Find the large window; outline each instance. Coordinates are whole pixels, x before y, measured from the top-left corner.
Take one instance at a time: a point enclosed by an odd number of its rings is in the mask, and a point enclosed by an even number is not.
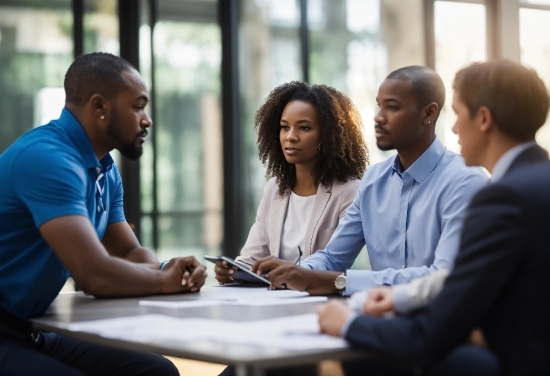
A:
[[[436,1],[434,18],[435,24],[435,69],[442,78],[446,89],[446,100],[437,125],[437,133],[448,148],[456,152],[460,152],[457,136],[452,131],[456,117],[452,109],[452,100],[453,92],[452,85],[456,72],[470,63],[477,61],[483,61],[487,59],[486,22],[486,10],[484,4],[441,1]]]
[[[548,88],[550,88],[550,1],[538,1],[539,4],[545,4],[547,9],[528,9],[524,8],[520,9],[520,34],[521,62],[535,69]],[[537,140],[539,144],[550,151],[550,122],[549,117],[545,125],[541,128],[537,134]],[[531,3],[536,3],[532,0]]]
[[[152,61],[146,52],[151,53],[151,48],[142,42],[142,62],[144,75],[153,83],[154,124],[151,130],[154,134],[154,143],[147,143],[141,166],[141,203],[142,209],[141,232],[144,245],[156,250],[160,259],[189,255],[194,255],[202,261],[204,254],[221,254],[223,205],[222,200],[222,155],[220,97],[220,76],[221,52],[220,31],[217,22],[216,1],[179,1],[159,0],[158,5],[158,18],[154,25],[152,39]],[[150,26],[143,25],[140,34],[144,41],[149,41]]]
[[[64,96],[63,83],[64,75],[72,60],[73,49],[72,36],[72,17],[70,0],[62,1],[10,1],[0,0],[0,153],[4,151],[14,140],[34,126],[38,126],[58,117],[64,105]]]

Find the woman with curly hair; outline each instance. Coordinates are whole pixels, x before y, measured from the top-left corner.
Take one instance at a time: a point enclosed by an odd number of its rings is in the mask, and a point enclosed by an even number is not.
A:
[[[368,150],[363,137],[361,117],[350,99],[344,94],[333,88],[323,85],[309,85],[302,82],[294,81],[279,86],[272,91],[255,115],[255,129],[259,135],[257,143],[261,161],[267,168],[266,176],[268,180],[257,213],[256,220],[250,231],[248,238],[237,260],[250,265],[259,259],[271,255],[288,261],[297,263],[317,250],[324,248],[354,197],[368,164]],[[220,284],[231,282],[235,271],[224,262],[217,262],[215,269],[216,277]]]

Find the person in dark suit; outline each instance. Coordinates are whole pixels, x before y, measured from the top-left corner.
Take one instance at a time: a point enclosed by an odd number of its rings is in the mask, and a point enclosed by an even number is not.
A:
[[[483,166],[492,173],[492,182],[472,199],[463,228],[460,250],[451,273],[447,278],[440,293],[424,307],[407,315],[384,319],[367,315],[355,315],[344,303],[332,302],[319,308],[320,331],[333,335],[342,335],[355,347],[367,350],[372,357],[364,362],[344,365],[346,373],[411,374],[421,371],[431,374],[479,374],[488,372],[510,374],[550,374],[550,164],[547,153],[535,143],[535,133],[546,121],[550,99],[543,83],[534,71],[513,62],[498,60],[474,64],[458,72],[455,78],[453,107],[458,116],[453,130],[458,134],[466,164]],[[490,351],[463,345],[471,331],[477,327],[481,328]]]

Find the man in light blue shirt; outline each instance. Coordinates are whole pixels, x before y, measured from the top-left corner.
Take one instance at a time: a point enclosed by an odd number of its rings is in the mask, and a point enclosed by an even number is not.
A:
[[[380,86],[377,98],[379,110],[374,119],[377,145],[382,150],[397,149],[398,155],[368,168],[355,198],[325,249],[316,252],[301,263],[302,269],[276,259],[261,259],[252,268],[260,273],[268,273],[273,288],[287,287],[316,294],[330,294],[338,291],[346,295],[376,286],[404,283],[442,268],[450,268],[457,253],[464,211],[474,193],[486,183],[486,176],[478,169],[466,167],[461,156],[448,150],[435,135],[435,125],[445,98],[443,82],[435,72],[426,67],[412,66],[393,71]],[[372,270],[348,270],[364,245],[366,244]]]

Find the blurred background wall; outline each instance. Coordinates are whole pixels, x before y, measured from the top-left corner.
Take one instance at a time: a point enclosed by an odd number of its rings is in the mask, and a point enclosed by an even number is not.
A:
[[[436,131],[448,148],[459,152],[456,137],[451,131],[455,117],[450,107],[454,72],[471,62],[503,57],[524,63],[536,69],[550,87],[550,0],[479,0],[457,1],[423,0],[10,0],[0,0],[0,153],[24,132],[58,117],[64,103],[63,77],[74,57],[87,52],[104,51],[122,56],[138,67],[150,87],[152,102],[148,109],[154,121],[150,139],[144,145],[144,154],[139,162],[125,161],[113,152],[124,178],[126,214],[142,243],[157,252],[160,259],[183,255],[225,254],[235,256],[246,239],[262,194],[265,170],[258,160],[253,129],[253,116],[269,92],[277,85],[294,79],[333,86],[349,95],[362,113],[372,163],[379,162],[393,153],[379,151],[375,145],[372,119],[377,108],[375,99],[378,87],[388,73],[402,66],[417,64],[431,66],[442,76],[447,88],[447,101]],[[550,127],[549,123],[537,134],[540,144],[550,149]],[[368,267],[366,257],[361,257],[356,267]]]

